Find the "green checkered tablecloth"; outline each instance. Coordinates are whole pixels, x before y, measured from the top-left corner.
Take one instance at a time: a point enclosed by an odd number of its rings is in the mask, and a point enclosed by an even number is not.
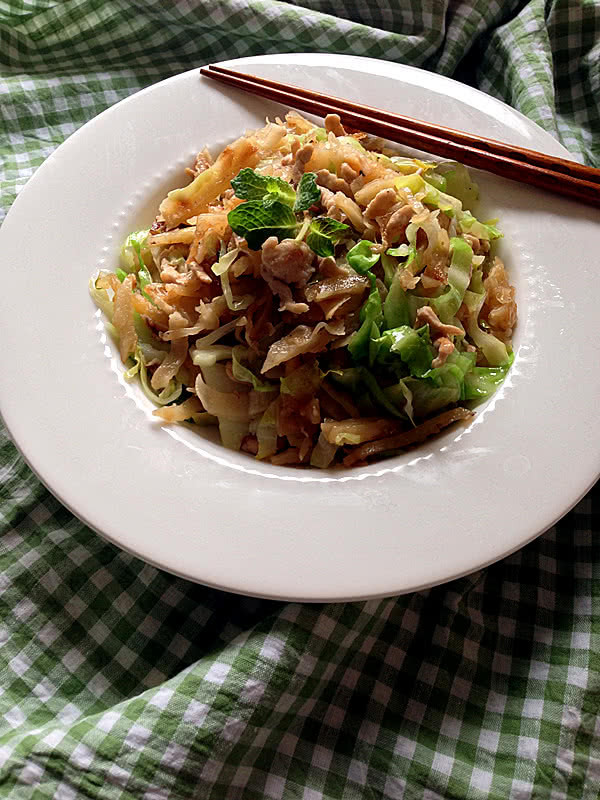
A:
[[[304,606],[246,599],[197,586],[157,570],[107,544],[64,509],[34,478],[3,431],[0,437],[0,798],[46,798],[270,800],[397,799],[593,800],[600,791],[600,542],[591,536],[598,523],[598,493],[591,492],[559,525],[512,557],[467,578],[398,599],[334,605]],[[105,108],[142,87],[199,63],[252,54],[314,50],[351,53],[413,64],[460,78],[513,105],[559,138],[577,157],[600,166],[600,0],[347,0],[304,0],[303,4],[243,0],[0,0],[0,168],[3,214],[35,169],[70,133]]]

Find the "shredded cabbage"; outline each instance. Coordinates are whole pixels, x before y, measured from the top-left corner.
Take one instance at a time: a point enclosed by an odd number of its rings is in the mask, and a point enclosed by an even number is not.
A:
[[[245,316],[240,319],[234,319],[201,338],[196,340],[195,346],[191,352],[192,358],[194,357],[194,352],[211,346],[225,336],[234,331],[239,324],[244,324],[245,320]]]
[[[146,365],[143,353],[139,345],[131,357],[134,363],[123,375],[129,382],[139,375],[141,387],[147,398],[157,405],[161,406],[165,406],[175,401],[180,397],[183,390],[182,383],[173,378],[168,385],[157,393],[151,386],[148,377]]]
[[[246,309],[254,301],[254,297],[248,295],[240,298],[234,299],[230,285],[229,274],[229,269],[240,253],[239,247],[221,255],[220,259],[211,268],[212,272],[216,275],[220,277],[222,289],[229,309],[235,311]]]
[[[448,286],[444,294],[431,300],[431,304],[440,319],[446,323],[451,323],[461,305],[471,278],[473,251],[467,242],[459,238],[453,238],[450,243],[452,256],[448,272]]]
[[[504,343],[491,334],[482,330],[479,325],[478,320],[479,313],[485,300],[485,294],[476,294],[468,290],[464,294],[464,301],[469,313],[468,323],[466,329],[468,334],[476,346],[481,349],[490,366],[495,367],[502,366],[509,363],[509,354]]]
[[[311,395],[315,394],[319,387],[322,379],[324,377],[316,361],[312,361],[303,365],[291,373],[286,377],[280,378],[280,389],[282,394],[288,394],[294,396]]]
[[[114,310],[114,302],[109,296],[107,289],[98,289],[96,286],[97,276],[89,280],[89,291],[92,298],[96,304],[101,310],[110,322],[112,322]]]
[[[228,419],[224,417],[219,417],[219,431],[222,443],[226,448],[234,450],[239,450],[244,439],[248,432],[248,426],[247,422]]]
[[[498,367],[473,367],[465,376],[465,380],[464,395],[466,400],[484,400],[491,396],[503,382],[514,359],[514,354],[510,354],[509,360],[505,365]]]
[[[120,263],[123,270],[127,273],[137,272],[142,267],[152,265],[152,256],[147,243],[149,232],[148,228],[131,233],[127,238],[121,248],[120,255]]]
[[[276,398],[267,408],[261,418],[257,426],[256,433],[258,445],[257,458],[259,460],[267,458],[277,452],[277,414],[279,402],[279,398]]]
[[[241,345],[237,345],[231,349],[232,367],[232,372],[235,379],[243,383],[251,383],[255,391],[264,392],[270,392],[274,391],[276,387],[269,383],[261,380],[248,368],[241,363],[243,359],[247,359],[249,354],[249,350]]]
[[[427,373],[431,368],[434,352],[431,346],[428,326],[426,325],[416,330],[408,326],[402,326],[385,331],[381,336],[373,341],[372,357],[369,362],[372,367],[375,362],[386,364],[396,361],[398,356],[406,366],[408,371],[411,375],[420,377]]]
[[[208,367],[213,365],[220,361],[232,359],[233,348],[231,346],[217,345],[209,346],[199,349],[197,348],[191,351],[192,362],[195,366],[204,367]]]
[[[312,452],[310,462],[311,466],[323,469],[329,467],[334,459],[338,449],[338,446],[327,441],[323,433],[321,431],[316,445]]]
[[[476,203],[479,198],[479,190],[477,185],[472,179],[469,172],[462,164],[452,161],[447,161],[437,164],[434,172],[428,174],[427,179],[430,180],[435,176],[440,176],[445,184],[441,190],[461,202],[462,208],[467,209],[471,209]]]
[[[428,186],[426,195],[421,199],[424,204],[431,205],[443,212],[451,218],[455,216],[460,217],[462,213],[462,204],[460,200],[432,186]]]
[[[499,238],[503,235],[494,224],[488,224],[480,222],[471,214],[467,212],[461,216],[459,223],[460,230],[464,233],[468,233],[480,239],[489,240],[493,240]]]

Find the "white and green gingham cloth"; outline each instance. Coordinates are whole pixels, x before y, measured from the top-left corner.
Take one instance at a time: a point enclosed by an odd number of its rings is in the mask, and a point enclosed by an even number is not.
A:
[[[596,800],[600,793],[600,585],[599,494],[593,491],[556,527],[515,555],[474,575],[431,590],[389,600],[313,606],[246,599],[198,586],[159,571],[103,541],[63,508],[29,470],[4,432],[0,432],[0,798],[127,800],[530,800]],[[34,170],[70,133],[111,104],[149,84],[202,63],[253,54],[315,50],[363,55],[411,64],[452,75],[512,104],[560,139],[575,156],[600,167],[600,0],[307,0],[293,4],[260,0],[0,0],[0,210],[3,215]]]

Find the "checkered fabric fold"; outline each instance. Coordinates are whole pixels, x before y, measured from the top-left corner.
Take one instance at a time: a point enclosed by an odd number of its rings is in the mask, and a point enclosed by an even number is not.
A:
[[[479,573],[428,591],[383,601],[311,606],[245,599],[208,589],[165,574],[106,543],[77,520],[46,491],[0,431],[0,797],[15,798],[146,800],[206,798],[213,800],[371,800],[596,799],[600,793],[600,542],[591,535],[598,525],[600,496],[593,490],[561,523],[518,553]],[[302,4],[243,0],[0,0],[0,214],[4,215],[31,174],[70,133],[110,105],[145,86],[200,63],[253,54],[316,50],[357,54],[412,64],[456,77],[510,103],[557,137],[582,161],[600,166],[600,0],[361,0],[305,0]]]

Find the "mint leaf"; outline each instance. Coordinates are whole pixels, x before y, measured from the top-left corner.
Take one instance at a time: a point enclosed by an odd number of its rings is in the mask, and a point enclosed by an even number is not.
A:
[[[370,269],[375,265],[380,258],[380,254],[372,252],[372,242],[365,240],[361,240],[348,252],[347,259],[350,266],[357,272],[362,275],[367,274]]]
[[[298,186],[296,200],[294,206],[294,212],[301,212],[307,210],[313,205],[319,202],[321,198],[320,188],[316,185],[316,173],[309,172],[303,174]]]
[[[246,239],[250,249],[258,251],[266,239],[275,235],[279,241],[285,238],[293,238],[297,232],[299,226],[295,214],[289,206],[276,200],[267,207],[260,201],[251,200],[238,206],[228,214],[228,222],[233,231]]]
[[[279,195],[273,192],[267,194],[263,197],[261,202],[265,208],[269,208],[271,206],[276,202],[281,202],[279,199]],[[287,202],[285,205],[289,205]]]
[[[264,201],[266,205],[270,205],[274,202],[278,201],[292,207],[296,199],[296,194],[292,186],[280,178],[266,175],[262,175],[249,168],[243,168],[231,182],[232,187],[237,198],[253,201]]]
[[[350,229],[348,225],[328,217],[317,217],[311,221],[309,232],[306,241],[308,245],[318,256],[325,257],[334,255],[334,246]]]

